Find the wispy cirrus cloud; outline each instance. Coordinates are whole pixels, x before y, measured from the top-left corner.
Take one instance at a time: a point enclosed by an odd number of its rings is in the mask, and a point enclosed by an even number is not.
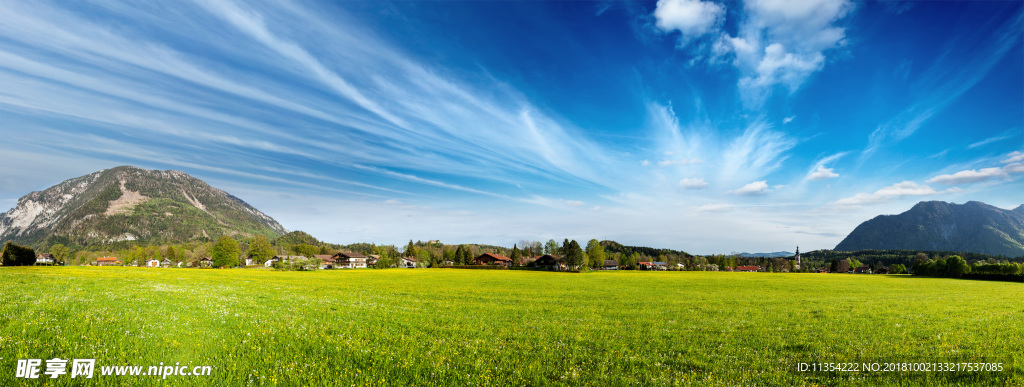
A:
[[[944,54],[918,76],[911,85],[918,96],[913,104],[877,127],[868,137],[868,146],[862,151],[861,160],[866,159],[884,146],[895,144],[914,134],[934,116],[946,109],[987,76],[990,70],[1020,43],[1020,31],[1024,26],[1024,17],[1019,15],[997,29],[994,37],[981,40],[983,44],[979,47],[966,47],[952,42],[946,49]],[[947,57],[960,55],[971,58],[967,64],[956,66],[948,66]],[[984,140],[976,146],[984,145]]]
[[[967,146],[968,149],[972,149],[998,142],[1014,138],[1020,135],[1021,129],[1010,129],[998,135],[986,138],[982,140],[973,143]]]
[[[399,166],[428,172],[442,170],[454,177],[492,176],[528,185],[552,179],[593,187],[608,184],[610,161],[598,145],[534,107],[526,98],[505,84],[484,92],[452,76],[429,68],[367,32],[356,19],[340,24],[327,21],[300,5],[217,1],[167,5],[166,18],[155,17],[149,5],[110,3],[108,17],[153,21],[144,33],[125,28],[115,29],[63,7],[44,3],[8,3],[0,7],[6,16],[0,23],[0,33],[8,39],[0,45],[0,77],[7,87],[0,94],[0,109],[40,112],[78,120],[105,131],[124,134],[124,141],[144,142],[156,140],[194,144],[192,151],[228,147],[245,154],[277,154],[311,161],[306,172],[319,173],[325,168],[345,168],[354,163],[379,167],[378,172]],[[293,27],[297,19],[343,50],[325,50]],[[227,68],[205,50],[249,64],[245,68]],[[402,177],[380,172],[375,176],[359,176],[368,183]],[[268,168],[287,169],[288,165],[271,161]],[[344,158],[336,152],[340,143],[345,147]],[[18,50],[21,45],[35,47],[33,51]],[[458,148],[458,153],[437,151]]]

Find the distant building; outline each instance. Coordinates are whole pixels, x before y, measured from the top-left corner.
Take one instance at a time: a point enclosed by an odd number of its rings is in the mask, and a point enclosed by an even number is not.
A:
[[[121,265],[122,263],[118,258],[114,257],[99,257],[96,261],[96,266],[102,266]]]
[[[871,274],[872,272],[871,268],[868,266],[861,266],[856,268],[853,272],[856,274]]]
[[[160,261],[156,259],[150,259],[146,261],[146,266],[151,268],[155,268],[160,266]]]
[[[604,270],[618,270],[619,268],[619,264],[617,261],[613,260],[605,260],[601,269]]]
[[[474,265],[493,265],[510,266],[512,262],[510,258],[497,254],[488,253],[484,253],[474,259]]]
[[[161,267],[168,268],[173,264],[173,262],[166,258],[161,261]]]
[[[37,265],[53,265],[56,263],[55,259],[53,255],[49,253],[45,253],[37,255],[35,263]]]
[[[542,268],[546,268],[552,270],[564,270],[565,266],[563,258],[560,256],[547,255],[543,255],[534,260],[533,263],[534,267]]]
[[[756,272],[760,271],[761,268],[758,266],[739,266],[734,269],[734,271],[743,272]]]
[[[796,248],[795,257],[795,265],[794,269],[796,270],[800,270],[801,266],[801,259],[798,245]]]
[[[307,257],[301,256],[277,255],[272,258],[264,262],[264,267],[272,267],[274,263],[281,262],[290,262],[294,260],[304,259]]]
[[[334,257],[330,255],[314,255],[313,258],[321,261],[320,269],[329,269],[334,268],[336,261]]]
[[[335,268],[367,268],[367,256],[354,252],[348,253],[342,253],[338,253],[332,256],[335,260]]]
[[[415,268],[417,264],[418,260],[412,257],[401,257],[400,260],[401,260],[400,265],[399,267],[404,268]]]

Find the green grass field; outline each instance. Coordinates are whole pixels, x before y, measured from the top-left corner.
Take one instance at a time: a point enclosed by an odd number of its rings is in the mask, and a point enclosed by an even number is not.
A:
[[[31,381],[14,379],[17,359],[97,359],[96,375],[87,385],[372,385],[578,385],[605,386],[632,385],[1024,385],[1024,286],[1012,283],[870,275],[679,272],[610,272],[575,274],[541,272],[438,269],[293,272],[102,267],[59,267],[55,268],[0,268],[0,385],[81,385],[82,380],[67,377]],[[1003,372],[798,372],[798,362],[996,362],[1005,364]],[[160,363],[214,366],[209,376],[100,376],[100,365],[156,365]]]

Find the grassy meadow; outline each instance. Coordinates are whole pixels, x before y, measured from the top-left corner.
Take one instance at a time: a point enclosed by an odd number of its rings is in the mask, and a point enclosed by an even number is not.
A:
[[[229,385],[448,386],[569,385],[576,386],[749,385],[1024,385],[1024,286],[1014,283],[871,275],[696,272],[605,272],[576,274],[541,272],[440,269],[345,270],[298,272],[100,267],[0,267],[0,385],[82,385],[82,379],[14,379],[17,359],[96,358],[98,370],[88,385]],[[797,372],[798,362],[1002,362],[1004,372],[971,373],[961,372],[870,373],[864,372]],[[212,376],[100,376],[100,365],[156,365],[160,363],[214,366]]]

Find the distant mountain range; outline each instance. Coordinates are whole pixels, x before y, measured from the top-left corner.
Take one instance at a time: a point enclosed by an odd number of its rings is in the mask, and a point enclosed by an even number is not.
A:
[[[147,170],[129,166],[121,166],[70,179],[47,189],[31,193],[19,199],[16,207],[0,215],[0,241],[11,241],[37,247],[58,243],[75,246],[85,246],[130,241],[158,243],[178,243],[196,240],[213,240],[222,235],[238,235],[249,236],[261,234],[274,238],[287,232],[278,222],[239,199],[183,172]]]
[[[1024,204],[1011,211],[974,201],[960,204],[937,201],[919,202],[910,210],[898,215],[880,215],[861,224],[834,248],[839,251],[852,251],[870,249],[896,249],[970,252],[1017,257],[1024,255]]]

